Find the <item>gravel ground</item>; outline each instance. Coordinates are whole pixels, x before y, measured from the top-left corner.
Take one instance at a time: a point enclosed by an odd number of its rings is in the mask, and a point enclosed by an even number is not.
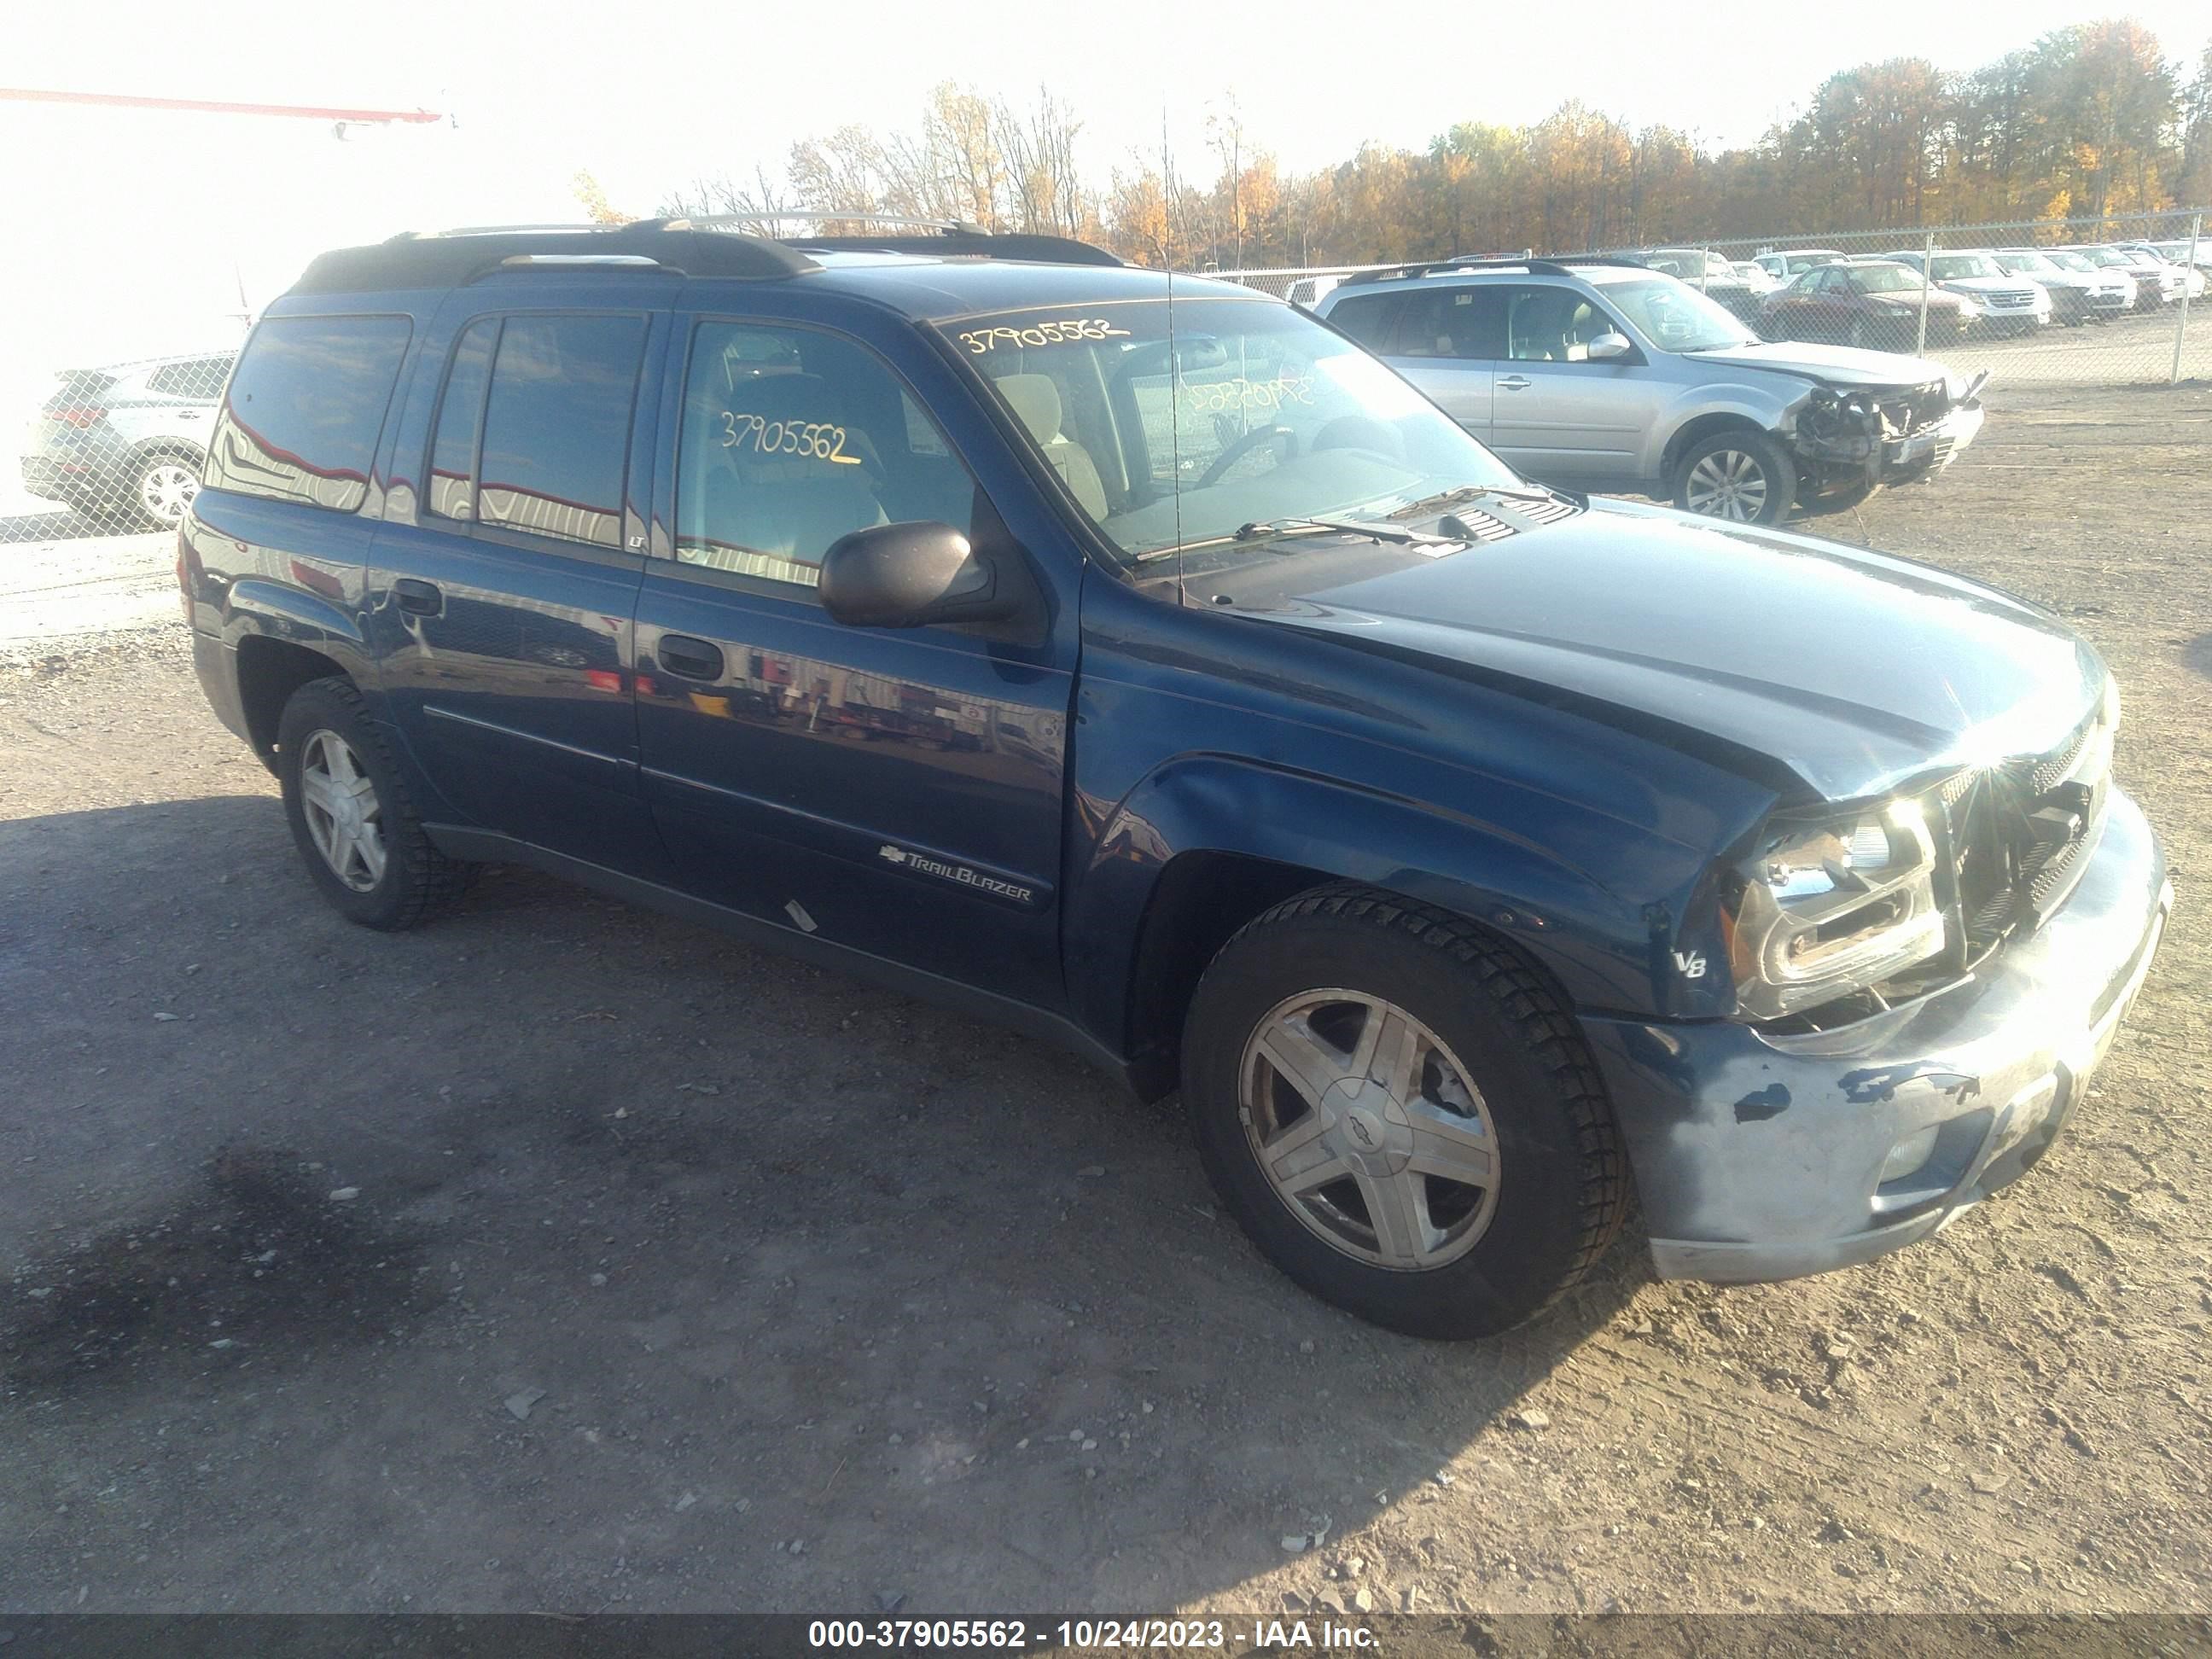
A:
[[[1656,1285],[1628,1249],[1546,1323],[1484,1346],[1429,1346],[1366,1328],[1295,1291],[1216,1212],[1176,1111],[1135,1106],[1060,1054],[526,873],[493,873],[456,918],[398,939],[350,929],[319,904],[295,861],[268,777],[204,710],[175,625],[15,638],[0,666],[0,1074],[14,1081],[0,1133],[0,1610],[867,1610],[902,1595],[902,1612],[1273,1610],[1328,1597],[1394,1610],[2212,1610],[2212,1302],[2206,925],[2195,875],[2212,856],[2203,709],[2212,665],[2212,391],[1998,395],[1984,437],[1946,477],[1820,527],[1954,565],[2058,606],[2111,656],[2128,692],[2118,769],[2168,839],[2180,900],[2159,966],[2071,1131],[2030,1179],[1926,1244],[1871,1267],[1780,1287]]]

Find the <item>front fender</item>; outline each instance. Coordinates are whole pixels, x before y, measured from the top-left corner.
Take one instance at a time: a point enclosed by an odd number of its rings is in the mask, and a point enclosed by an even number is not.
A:
[[[1170,865],[1189,853],[1229,853],[1384,889],[1468,916],[1515,942],[1553,974],[1578,1007],[1665,1008],[1674,1014],[1711,1014],[1726,975],[1685,981],[1672,961],[1683,898],[1703,873],[1703,861],[1671,840],[1607,831],[1612,856],[1604,872],[1578,866],[1559,849],[1579,839],[1571,834],[1535,838],[1509,825],[1275,765],[1222,755],[1196,753],[1164,762],[1100,820],[1068,897],[1066,919],[1071,988],[1082,1022],[1110,1042],[1127,1030],[1145,919]],[[1625,896],[1630,891],[1673,894],[1674,902],[1656,903]]]

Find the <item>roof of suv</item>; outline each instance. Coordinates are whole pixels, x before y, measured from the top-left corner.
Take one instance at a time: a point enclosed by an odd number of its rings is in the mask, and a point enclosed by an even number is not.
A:
[[[1571,276],[1595,283],[1634,281],[1662,275],[1641,264],[1613,256],[1589,256],[1500,259],[1474,258],[1425,262],[1350,276],[1323,297],[1328,301],[1370,287],[1418,279],[1455,278],[1508,278],[1531,276]]]
[[[1006,307],[1158,298],[1170,289],[1274,303],[1271,296],[1239,285],[1128,267],[1106,250],[1056,236],[985,233],[968,226],[939,226],[934,234],[796,238],[786,240],[715,228],[712,221],[665,220],[611,228],[558,226],[499,228],[397,236],[381,243],[331,251],[317,257],[289,292],[297,295],[459,287],[512,270],[604,268],[658,270],[695,279],[820,283],[864,296],[917,318],[939,320]]]

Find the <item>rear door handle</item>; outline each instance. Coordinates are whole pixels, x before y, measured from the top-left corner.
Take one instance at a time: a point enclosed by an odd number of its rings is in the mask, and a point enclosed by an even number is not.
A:
[[[672,634],[662,635],[658,647],[659,659],[662,669],[682,678],[711,682],[721,678],[726,662],[721,648],[708,641],[685,635]]]
[[[1510,391],[1528,390],[1533,383],[1529,379],[1518,375],[1510,375],[1498,380],[1496,383],[1500,389]]]
[[[392,591],[399,611],[413,614],[432,616],[441,614],[443,603],[442,593],[437,586],[428,581],[409,578],[398,578],[392,582]]]

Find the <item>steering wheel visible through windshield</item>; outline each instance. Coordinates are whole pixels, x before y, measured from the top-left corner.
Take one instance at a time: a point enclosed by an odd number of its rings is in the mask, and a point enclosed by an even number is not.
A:
[[[1466,486],[1526,491],[1531,488],[1419,392],[1360,348],[1301,313],[1268,300],[1208,297],[1175,301],[1157,300],[1032,308],[947,322],[941,329],[984,377],[1083,512],[1130,562],[1175,549],[1262,542],[1261,532],[1320,519],[1387,523],[1391,513]]]

